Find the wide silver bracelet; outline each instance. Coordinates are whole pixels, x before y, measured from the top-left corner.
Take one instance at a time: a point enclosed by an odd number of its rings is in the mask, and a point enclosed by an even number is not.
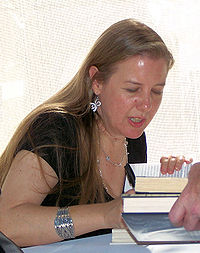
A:
[[[55,229],[58,235],[63,239],[70,239],[75,237],[74,234],[74,225],[72,220],[69,214],[69,212],[68,208],[59,208],[57,212],[57,214],[55,218],[54,223]]]

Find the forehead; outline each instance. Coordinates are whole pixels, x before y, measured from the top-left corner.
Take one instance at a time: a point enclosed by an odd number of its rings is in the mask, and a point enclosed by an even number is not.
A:
[[[116,64],[114,69],[114,73],[120,73],[121,76],[126,75],[131,74],[129,75],[135,74],[133,75],[140,74],[154,74],[159,73],[163,75],[164,77],[167,75],[168,71],[168,67],[167,62],[165,58],[158,58],[141,55],[135,55],[137,56],[128,57],[130,58],[124,60],[117,63]]]
[[[164,66],[165,64],[167,69],[167,60],[163,57],[157,57],[145,55],[133,55],[135,56],[131,56],[121,61],[117,62],[114,66],[114,67],[116,70],[120,68],[121,67],[131,65],[129,66],[134,65],[143,66],[145,63],[150,62],[152,63],[157,62],[163,62]]]

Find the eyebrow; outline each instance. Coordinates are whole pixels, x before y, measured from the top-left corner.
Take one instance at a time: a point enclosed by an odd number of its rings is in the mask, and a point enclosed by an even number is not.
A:
[[[130,83],[138,85],[142,85],[142,83],[137,82],[129,80],[128,80],[124,82],[129,83]],[[164,82],[165,83],[160,83],[154,85],[156,86],[160,86],[164,87],[166,83]]]

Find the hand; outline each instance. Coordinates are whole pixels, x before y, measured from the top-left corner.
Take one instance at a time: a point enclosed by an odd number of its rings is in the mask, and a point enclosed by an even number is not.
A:
[[[123,211],[123,202],[121,197],[119,197],[109,202],[105,203],[106,207],[104,211],[104,217],[105,227],[116,228],[124,228],[125,226],[125,225],[122,218],[121,214]],[[135,191],[132,189],[128,191],[124,194],[135,194]]]
[[[200,230],[200,163],[199,163],[192,165],[189,175],[188,179],[188,183],[177,201],[176,201],[169,214],[169,218],[172,223],[176,226],[183,226],[188,230]]]
[[[161,165],[161,173],[164,174],[173,174],[175,170],[178,171],[182,168],[183,163],[190,164],[193,160],[191,157],[188,161],[184,156],[170,156],[168,157],[161,157],[160,161]]]
[[[123,202],[121,197],[119,197],[109,202],[106,202],[105,204],[106,208],[104,210],[104,221],[105,227],[110,228],[124,228],[124,227],[121,214],[123,210]]]

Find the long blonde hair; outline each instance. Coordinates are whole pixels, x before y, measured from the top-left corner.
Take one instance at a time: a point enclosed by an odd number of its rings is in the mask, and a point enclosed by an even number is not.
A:
[[[95,98],[92,89],[92,81],[95,80],[106,82],[114,71],[114,67],[118,62],[135,55],[146,55],[150,57],[161,58],[165,59],[169,69],[173,66],[174,60],[172,55],[159,35],[149,27],[144,24],[132,19],[127,19],[118,22],[110,26],[97,40],[77,73],[67,85],[57,93],[30,113],[21,123],[17,129],[2,155],[0,158],[0,186],[2,186],[9,170],[12,162],[16,154],[16,150],[20,142],[27,133],[35,118],[42,113],[50,111],[60,112],[69,114],[73,116],[77,119],[78,125],[77,129],[78,135],[78,142],[77,151],[79,164],[78,168],[74,168],[80,176],[80,182],[81,186],[79,200],[80,203],[85,203],[97,201],[98,202],[104,201],[103,188],[97,166],[97,155],[98,151],[97,142],[98,138],[97,117],[90,110],[90,103]],[[89,75],[89,68],[94,65],[99,70],[91,81]],[[87,117],[87,127],[83,118]],[[63,170],[63,168],[58,169]]]

